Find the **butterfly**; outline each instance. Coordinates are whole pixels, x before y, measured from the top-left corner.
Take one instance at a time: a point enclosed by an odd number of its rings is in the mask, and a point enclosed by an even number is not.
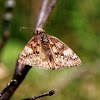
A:
[[[31,66],[35,66],[45,69],[59,69],[65,67],[71,67],[81,65],[82,62],[81,61],[79,57],[73,52],[71,48],[70,48],[64,43],[60,40],[54,36],[53,36],[46,34],[46,32],[41,28],[36,28],[35,33],[35,34],[27,44],[24,48],[23,50],[19,55],[18,62],[19,62],[23,64]]]

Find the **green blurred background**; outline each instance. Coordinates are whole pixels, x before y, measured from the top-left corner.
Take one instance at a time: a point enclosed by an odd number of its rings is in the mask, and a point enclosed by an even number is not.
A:
[[[37,67],[32,67],[32,68],[28,73],[25,79],[16,91],[12,97],[11,100],[18,100],[29,97],[35,96],[51,90],[55,90],[56,92],[55,96],[41,98],[40,100],[100,100],[100,0],[58,0],[58,1],[47,21],[51,22],[49,23],[51,24],[46,23],[44,27],[44,29],[48,34],[53,35],[57,37],[64,42],[75,51],[75,52],[81,59],[83,63],[81,66],[72,68],[63,68],[59,70],[44,70]],[[35,28],[42,1],[43,0],[16,0],[16,5],[13,11],[13,17],[10,23],[10,28],[9,26],[10,33],[10,37],[7,42],[2,51],[2,56],[0,64],[0,91],[4,88],[7,83],[10,82],[14,72],[17,58],[18,58],[18,53],[22,51],[24,47],[33,35],[33,30],[22,30],[20,33],[19,29],[22,27],[27,27],[31,28],[31,27]],[[0,40],[2,37],[2,22],[5,11],[4,5],[6,0],[0,0]]]

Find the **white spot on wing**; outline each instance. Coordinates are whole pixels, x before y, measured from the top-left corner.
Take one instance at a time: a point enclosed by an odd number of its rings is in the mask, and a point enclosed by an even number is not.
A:
[[[75,53],[72,57],[72,59],[78,58],[77,57],[77,55]]]
[[[45,65],[45,62],[43,62],[43,65]]]
[[[28,54],[32,54],[33,52],[32,48],[31,48],[27,46],[25,48],[25,53]]]
[[[56,57],[58,56],[56,55],[55,55]]]
[[[54,53],[58,52],[57,51],[57,50],[55,46],[52,47]]]
[[[26,56],[25,52],[22,51],[21,54],[24,56]]]
[[[64,52],[64,55],[73,55],[73,51],[69,48],[65,50],[64,50],[63,54]]]
[[[66,60],[69,58],[65,57]]]
[[[56,45],[60,48],[62,45],[60,42],[57,42]]]
[[[60,57],[63,58],[63,56]]]

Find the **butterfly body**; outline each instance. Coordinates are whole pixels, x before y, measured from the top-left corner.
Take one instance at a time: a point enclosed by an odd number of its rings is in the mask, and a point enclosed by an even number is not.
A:
[[[31,40],[28,42],[23,51],[19,54],[19,58],[18,60],[20,63],[32,66],[36,66],[46,69],[59,69],[65,66],[65,67],[69,67],[76,66],[81,64],[81,61],[79,57],[65,44],[57,38],[53,36],[46,34],[44,30],[40,28],[37,28],[35,32],[35,36],[33,36]]]
[[[39,34],[41,34],[40,40],[41,42],[41,50],[42,54],[41,54],[43,58],[43,53],[45,55],[44,60],[42,57],[43,61],[47,61],[48,59],[49,64],[48,62],[50,69],[54,69],[54,67],[53,63],[54,65],[53,61],[53,57],[49,44],[49,40],[47,36],[47,33],[46,35],[45,32]],[[50,67],[50,65],[51,65],[51,66]]]

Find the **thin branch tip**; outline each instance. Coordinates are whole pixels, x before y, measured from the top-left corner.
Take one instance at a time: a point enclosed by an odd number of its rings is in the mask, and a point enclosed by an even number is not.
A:
[[[29,97],[31,98],[21,99],[24,100],[37,100],[35,99],[47,96],[53,96],[51,95],[55,94],[55,90],[52,90],[46,93],[40,94],[39,96]]]
[[[51,90],[49,93],[49,96],[53,96],[51,95],[55,94],[55,90]]]
[[[48,5],[48,0],[43,0],[43,2],[41,6],[41,10],[40,10],[40,13],[38,17],[37,24],[36,24],[36,27],[40,27],[43,28],[44,24],[45,24],[49,16],[54,7],[56,5],[57,0],[51,0],[50,4]],[[47,6],[48,5],[48,6]]]

